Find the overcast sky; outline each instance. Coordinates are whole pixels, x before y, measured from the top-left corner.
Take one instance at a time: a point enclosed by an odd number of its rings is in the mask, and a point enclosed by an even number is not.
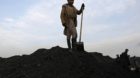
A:
[[[62,47],[67,47],[65,35],[64,37],[63,32],[63,27],[61,24],[60,15],[61,9],[63,4],[67,2],[67,0],[0,0],[0,57],[9,57],[15,55],[30,54],[34,52],[36,50],[40,48],[45,48],[49,49],[50,48],[58,45]],[[85,6],[83,22],[83,26],[82,41],[84,42],[85,46],[85,50],[89,52],[100,52],[104,54],[105,55],[109,55],[113,57],[114,57],[122,52],[127,48],[130,50],[129,53],[132,56],[137,55],[135,56],[140,56],[140,0],[75,0],[74,6],[78,9],[80,9],[81,4],[85,2]],[[78,16],[78,25],[77,29],[79,34],[80,20],[80,16]]]

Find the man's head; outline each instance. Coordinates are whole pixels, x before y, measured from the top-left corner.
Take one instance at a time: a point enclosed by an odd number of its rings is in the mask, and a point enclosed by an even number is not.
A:
[[[69,5],[73,5],[74,1],[75,0],[67,0]]]

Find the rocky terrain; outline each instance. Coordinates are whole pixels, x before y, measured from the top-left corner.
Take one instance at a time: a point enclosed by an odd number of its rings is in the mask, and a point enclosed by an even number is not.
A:
[[[112,58],[108,56],[104,56],[100,53],[96,52],[92,52],[76,51],[69,52],[66,48],[62,48],[58,46],[57,46],[50,49],[39,49],[33,53],[29,55],[15,56],[7,58],[0,58],[0,78],[140,78],[140,73],[138,72],[130,71],[125,69]]]

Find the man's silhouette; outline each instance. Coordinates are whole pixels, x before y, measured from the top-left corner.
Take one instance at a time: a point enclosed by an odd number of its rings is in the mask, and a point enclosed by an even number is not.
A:
[[[129,69],[130,62],[129,58],[131,57],[128,55],[128,51],[130,50],[126,49],[125,50],[120,56],[120,59],[121,63],[124,68]]]
[[[67,44],[70,51],[72,46],[72,49],[74,49],[76,45],[77,39],[77,32],[76,28],[77,24],[77,15],[79,15],[83,12],[85,5],[83,4],[81,5],[81,9],[79,10],[77,10],[73,4],[74,2],[74,0],[67,0],[68,3],[67,3],[63,5],[62,4],[61,17],[61,21],[64,28],[64,35],[66,35],[67,39]],[[71,43],[72,41],[72,45]]]

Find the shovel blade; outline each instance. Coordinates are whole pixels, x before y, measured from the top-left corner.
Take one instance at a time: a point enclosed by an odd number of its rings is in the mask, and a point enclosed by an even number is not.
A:
[[[77,45],[77,50],[80,51],[85,51],[84,48],[84,43],[82,42],[77,42],[76,47]]]

